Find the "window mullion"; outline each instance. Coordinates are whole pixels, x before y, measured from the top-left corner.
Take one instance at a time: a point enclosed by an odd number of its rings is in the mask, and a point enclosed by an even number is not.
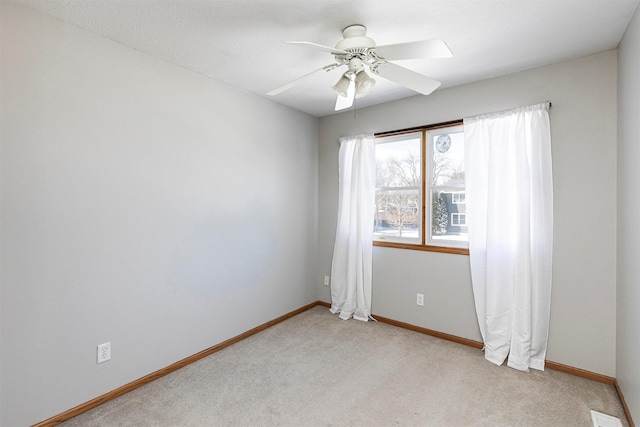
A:
[[[427,195],[426,186],[427,172],[428,168],[426,167],[427,163],[426,130],[422,130],[421,141],[421,197],[422,201],[421,234],[421,244],[424,245],[426,244],[426,230],[428,222],[427,219]]]

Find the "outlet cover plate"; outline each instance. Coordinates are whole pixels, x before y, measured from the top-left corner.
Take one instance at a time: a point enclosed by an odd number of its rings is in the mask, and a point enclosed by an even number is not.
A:
[[[422,294],[418,293],[416,302],[418,306],[424,306],[424,294]]]
[[[98,345],[97,350],[97,363],[99,364],[108,361],[111,357],[111,353],[110,342],[109,342]]]

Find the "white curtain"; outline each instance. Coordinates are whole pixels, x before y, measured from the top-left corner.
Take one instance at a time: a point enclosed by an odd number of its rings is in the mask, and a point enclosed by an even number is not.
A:
[[[340,313],[339,318],[347,320],[352,317],[366,322],[370,316],[371,300],[372,250],[375,189],[375,150],[373,134],[367,134],[340,138],[339,165],[339,195],[338,218],[331,272],[331,313]]]
[[[513,110],[464,119],[465,153],[465,177],[470,259],[474,295],[477,315],[485,347],[485,358],[500,366],[508,356],[507,366],[527,372],[530,368],[543,370],[547,346],[550,306],[553,233],[553,195],[549,103],[514,109]]]

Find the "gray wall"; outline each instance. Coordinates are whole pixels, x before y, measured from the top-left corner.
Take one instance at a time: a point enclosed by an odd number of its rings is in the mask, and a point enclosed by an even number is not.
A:
[[[636,423],[640,422],[640,365],[639,361],[640,347],[640,311],[637,306],[640,301],[640,232],[637,225],[640,208],[640,128],[638,124],[640,113],[640,7],[626,31],[619,49],[618,110],[619,114],[618,131],[618,215],[617,278],[617,327],[616,376],[632,415]]]
[[[639,317],[631,302],[640,300],[638,281],[638,230],[630,225],[638,209],[639,25],[638,12],[625,36],[618,59],[614,51],[369,108],[318,120],[157,60],[7,2],[1,2],[2,84],[0,138],[0,425],[25,425],[40,421],[319,298],[330,300],[321,276],[329,274],[337,207],[337,140],[338,136],[399,129],[551,100],[555,204],[554,282],[548,359],[617,377],[636,418],[640,417]],[[374,248],[373,313],[479,341],[467,256]],[[97,343],[112,341],[112,360],[98,366],[95,361]],[[618,307],[616,352],[616,205],[618,218]],[[620,133],[619,171],[615,169],[617,129]],[[425,293],[425,307],[415,306],[415,293]],[[617,64],[620,68],[619,101],[616,97]]]
[[[219,83],[9,3],[1,2],[2,83],[1,162],[1,426],[29,425],[45,419],[302,306],[317,299],[311,281],[315,280],[317,213],[317,119]],[[96,345],[108,341],[112,343],[112,361],[96,365]]]
[[[469,116],[552,100],[551,121],[553,150],[555,239],[551,322],[547,359],[610,376],[615,376],[616,280],[616,108],[617,52],[609,51],[597,55],[458,87],[440,90],[427,97],[419,96],[357,111],[355,119],[352,111],[320,119],[319,176],[319,259],[316,286],[318,298],[329,301],[329,290],[322,285],[321,276],[329,274],[337,210],[337,140],[340,136],[391,130],[463,118]],[[393,249],[375,247],[374,254],[372,313],[475,340],[480,340],[475,313],[467,256]],[[425,307],[417,307],[416,292],[425,293]]]

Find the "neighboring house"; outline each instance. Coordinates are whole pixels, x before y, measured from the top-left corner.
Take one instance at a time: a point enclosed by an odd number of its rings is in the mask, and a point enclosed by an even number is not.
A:
[[[447,235],[467,233],[466,210],[465,194],[464,190],[459,192],[444,192],[440,193],[444,199],[446,204],[446,208],[448,215],[448,221],[446,231]]]

